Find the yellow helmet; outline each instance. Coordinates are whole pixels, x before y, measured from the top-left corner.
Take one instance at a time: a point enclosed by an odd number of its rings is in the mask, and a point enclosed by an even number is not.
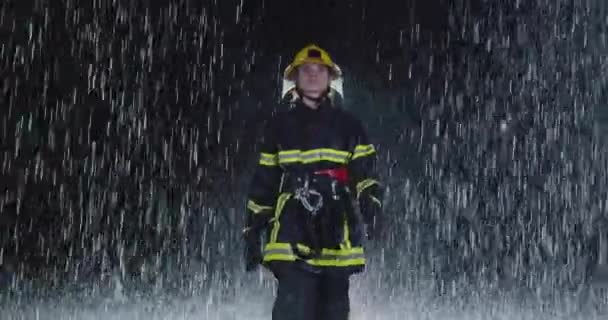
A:
[[[294,71],[300,66],[307,63],[316,63],[324,65],[329,67],[334,79],[341,77],[341,71],[339,67],[334,63],[327,51],[313,44],[310,44],[299,51],[290,65],[285,69],[284,74],[284,78],[289,80],[293,80]]]

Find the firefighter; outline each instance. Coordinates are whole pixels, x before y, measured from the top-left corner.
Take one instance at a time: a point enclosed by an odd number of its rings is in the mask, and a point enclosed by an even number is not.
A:
[[[378,223],[382,206],[383,189],[375,173],[376,149],[369,141],[361,122],[341,106],[338,88],[332,85],[341,81],[341,71],[326,51],[315,45],[309,45],[299,51],[284,73],[284,82],[296,84],[287,92],[290,107],[277,113],[266,125],[258,163],[250,187],[247,204],[247,224],[244,230],[246,270],[251,271],[261,264],[273,273],[278,281],[277,293],[272,312],[272,319],[281,320],[318,319],[347,320],[350,311],[349,292],[349,276],[364,271],[365,261],[363,245],[365,238],[372,239],[378,231]],[[262,248],[262,234],[265,240]]]

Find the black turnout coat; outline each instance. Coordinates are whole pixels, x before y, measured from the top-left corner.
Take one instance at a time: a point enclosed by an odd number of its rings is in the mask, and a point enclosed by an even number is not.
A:
[[[265,230],[265,244],[263,248],[263,264],[272,270],[279,265],[298,264],[316,271],[334,271],[349,274],[362,271],[366,263],[363,245],[365,225],[372,227],[382,207],[382,188],[376,173],[376,148],[370,143],[362,123],[345,109],[333,105],[328,98],[316,110],[308,107],[300,101],[295,102],[290,108],[277,113],[268,123],[263,134],[258,163],[249,190],[247,205],[248,214],[246,232],[247,238],[258,237],[259,231]]]

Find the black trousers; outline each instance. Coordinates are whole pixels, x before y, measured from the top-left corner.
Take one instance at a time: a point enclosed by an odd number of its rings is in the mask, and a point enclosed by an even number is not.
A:
[[[341,276],[312,273],[294,266],[294,267],[274,274],[278,280],[278,289],[272,312],[272,320],[348,320],[350,310],[349,289],[349,277],[345,275]]]

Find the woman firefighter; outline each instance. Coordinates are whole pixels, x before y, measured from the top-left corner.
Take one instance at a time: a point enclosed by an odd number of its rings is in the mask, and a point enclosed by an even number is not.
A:
[[[365,264],[363,242],[365,237],[371,239],[378,232],[377,223],[381,211],[383,190],[375,172],[376,150],[370,142],[360,121],[340,106],[339,98],[341,82],[341,71],[326,51],[315,45],[309,45],[299,51],[284,73],[284,83],[294,83],[285,94],[291,97],[290,106],[273,117],[265,129],[259,160],[249,192],[247,206],[247,225],[243,232],[246,244],[245,258],[247,271],[253,271],[260,263],[271,271],[278,280],[278,289],[272,312],[272,320],[300,320],[318,319],[347,320],[350,309],[349,294],[349,275],[363,271]],[[265,235],[264,247],[262,247],[261,234]]]

